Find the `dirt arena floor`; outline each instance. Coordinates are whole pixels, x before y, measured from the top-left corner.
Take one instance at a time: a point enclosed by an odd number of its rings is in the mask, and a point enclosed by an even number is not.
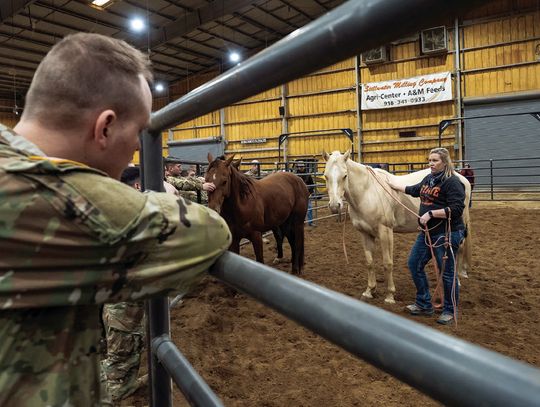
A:
[[[202,286],[171,313],[173,340],[227,406],[435,406],[439,404],[403,383],[349,354],[244,295],[231,296],[220,283],[209,278]],[[539,320],[540,280],[538,253],[540,246],[540,203],[487,203],[477,202],[472,209],[474,248],[473,269],[461,287],[461,317],[457,329],[436,324],[436,318],[416,318],[408,316],[402,309],[413,301],[415,291],[406,266],[407,257],[415,235],[396,235],[394,278],[396,285],[396,305],[384,304],[385,285],[379,250],[375,256],[379,294],[370,303],[433,328],[540,367],[540,324]],[[349,220],[344,229],[350,265],[345,262],[342,245],[342,226],[333,219],[318,221],[316,228],[306,228],[306,266],[303,278],[359,299],[367,283],[363,255],[357,234]],[[149,404],[143,390],[122,404],[140,406]],[[174,390],[174,406],[188,406],[181,393]],[[273,239],[264,249],[267,265],[273,258]],[[243,246],[242,255],[253,257],[252,246]],[[288,267],[284,265],[277,268],[288,272]]]

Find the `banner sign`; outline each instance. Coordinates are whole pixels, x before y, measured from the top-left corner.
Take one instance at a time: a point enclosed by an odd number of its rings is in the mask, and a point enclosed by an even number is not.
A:
[[[405,79],[362,84],[361,101],[361,106],[362,110],[381,109],[432,103],[447,101],[452,99],[452,80],[450,71],[435,74],[419,76]]]

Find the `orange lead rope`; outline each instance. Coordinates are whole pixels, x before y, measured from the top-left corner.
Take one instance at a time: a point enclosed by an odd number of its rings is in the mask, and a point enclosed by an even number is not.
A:
[[[346,262],[347,266],[349,264],[346,247],[345,238],[345,228],[347,215],[348,209],[348,207],[347,205],[347,211],[346,209],[343,223],[343,233],[342,235],[343,249]]]

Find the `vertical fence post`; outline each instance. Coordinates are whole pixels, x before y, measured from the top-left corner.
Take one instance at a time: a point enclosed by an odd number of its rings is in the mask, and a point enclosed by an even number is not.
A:
[[[171,390],[171,378],[167,372],[152,353],[150,344],[155,337],[170,334],[168,297],[160,297],[146,301],[147,323],[148,370],[149,371],[150,393],[150,405],[153,407],[172,407]],[[154,132],[144,132],[142,138],[142,148],[143,190],[164,191],[163,176],[162,140],[160,131]]]
[[[494,186],[493,163],[493,159],[490,159],[490,191],[491,199],[493,202],[494,198]]]

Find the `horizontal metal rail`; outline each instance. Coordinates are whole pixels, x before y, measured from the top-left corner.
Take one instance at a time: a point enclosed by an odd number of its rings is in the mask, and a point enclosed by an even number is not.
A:
[[[178,349],[168,335],[162,335],[153,339],[151,345],[152,351],[157,357],[160,362],[165,368],[188,401],[192,406],[217,407],[223,407],[221,400],[215,394]]]
[[[251,296],[337,345],[445,404],[460,406],[538,406],[540,391],[540,370],[534,367],[440,332],[352,298],[231,253],[224,253],[211,268],[211,274],[231,286]]]

